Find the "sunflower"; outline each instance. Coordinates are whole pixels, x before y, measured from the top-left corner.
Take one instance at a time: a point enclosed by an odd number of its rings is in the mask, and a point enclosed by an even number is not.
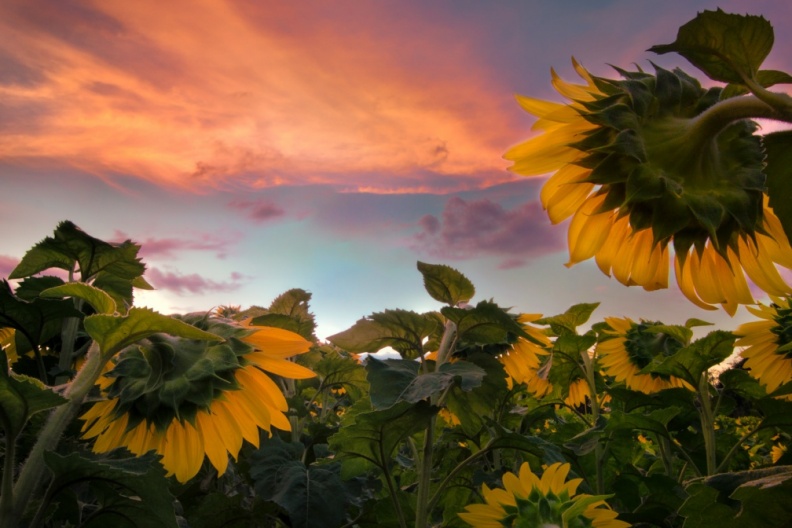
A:
[[[525,383],[533,394],[538,397],[544,396],[550,389],[550,384],[537,373],[550,353],[548,349],[553,346],[550,339],[541,329],[529,324],[541,318],[542,314],[523,314],[518,317],[518,321],[529,338],[520,337],[507,352],[498,356],[507,374],[507,383],[510,389],[515,383]]]
[[[771,305],[760,305],[746,308],[762,320],[741,324],[734,332],[739,337],[735,343],[736,347],[746,347],[741,353],[742,357],[747,359],[744,366],[749,372],[754,377],[771,393],[792,380],[792,308],[789,297],[781,298],[773,297]]]
[[[465,512],[458,514],[464,521],[476,528],[487,528],[556,526],[608,528],[627,528],[630,524],[616,519],[617,513],[610,509],[602,496],[576,495],[576,491],[582,479],[565,480],[570,469],[570,464],[555,463],[546,468],[540,479],[531,471],[528,463],[523,463],[519,471],[519,476],[509,472],[503,475],[504,489],[490,489],[485,483],[482,488],[485,504],[468,505]]]
[[[206,456],[220,475],[227,470],[229,453],[235,460],[244,441],[259,446],[259,430],[270,432],[271,427],[290,431],[290,422],[284,413],[289,410],[286,399],[269,374],[302,380],[316,375],[312,371],[286,359],[309,350],[311,343],[295,333],[280,328],[251,326],[213,317],[187,317],[188,322],[226,338],[221,344],[192,341],[164,336],[154,336],[148,341],[126,349],[115,358],[108,372],[96,383],[107,399],[94,404],[81,418],[85,422],[82,428],[84,438],[95,439],[93,450],[99,454],[121,446],[139,456],[153,449],[162,456],[161,462],[169,474],[184,483],[197,474]]]
[[[629,389],[649,394],[669,388],[684,387],[692,390],[689,384],[679,378],[640,372],[656,357],[673,355],[684,344],[670,336],[653,330],[652,327],[660,323],[646,322],[636,323],[628,318],[605,317],[605,321],[610,328],[603,333],[613,336],[599,342],[595,347],[599,363],[606,374],[613,376],[616,382],[624,382]]]
[[[569,266],[593,258],[602,272],[626,285],[639,285],[648,290],[667,288],[673,245],[675,277],[681,290],[693,303],[708,310],[720,305],[733,316],[738,305],[754,303],[745,276],[771,295],[785,295],[792,290],[779,275],[776,264],[792,268],[792,249],[764,194],[763,152],[754,123],[743,119],[723,126],[711,110],[719,100],[720,88],[707,89],[680,70],[669,71],[656,67],[655,75],[620,70],[622,81],[592,76],[573,59],[574,68],[586,84],[568,84],[551,71],[554,88],[570,101],[567,105],[521,96],[516,99],[524,109],[538,118],[533,128],[541,133],[509,150],[503,157],[514,162],[509,170],[530,177],[552,172],[539,197],[553,224],[572,217],[568,232]]]

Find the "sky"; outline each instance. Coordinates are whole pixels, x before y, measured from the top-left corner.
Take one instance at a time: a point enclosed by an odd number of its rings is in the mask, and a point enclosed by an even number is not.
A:
[[[574,82],[573,56],[595,75],[617,77],[611,66],[651,69],[651,64],[695,70],[679,56],[647,53],[650,46],[674,41],[678,27],[706,8],[766,16],[776,28],[775,47],[763,67],[791,71],[792,10],[778,0],[667,0],[661,3],[641,0],[365,1],[135,0],[3,0],[0,11],[0,277],[6,277],[29,248],[52,233],[60,221],[70,220],[94,237],[109,241],[132,240],[140,244],[147,278],[157,291],[137,291],[135,303],[168,314],[210,310],[221,305],[265,306],[290,287],[310,291],[320,339],[342,331],[370,313],[397,308],[424,312],[442,307],[425,293],[417,261],[453,266],[477,286],[473,302],[491,299],[517,313],[559,314],[577,302],[602,302],[594,317],[623,316],[682,324],[692,316],[729,330],[752,317],[742,307],[735,316],[702,310],[689,303],[674,287],[657,293],[623,286],[586,261],[567,269],[566,224],[551,225],[537,198],[546,176],[527,178],[510,173],[502,154],[532,135],[533,118],[516,105],[516,93],[562,102],[550,85],[550,68]]]

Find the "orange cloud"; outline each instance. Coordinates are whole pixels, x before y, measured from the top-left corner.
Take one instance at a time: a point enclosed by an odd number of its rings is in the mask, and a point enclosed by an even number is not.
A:
[[[114,182],[114,174],[133,175],[158,184],[196,192],[321,183],[336,185],[347,191],[390,192],[448,191],[481,187],[511,179],[500,156],[510,143],[508,93],[496,93],[486,67],[475,55],[413,12],[409,5],[355,4],[332,14],[327,7],[283,2],[260,4],[210,1],[160,2],[149,0],[87,4],[17,0],[0,6],[1,53],[13,66],[7,80],[0,82],[0,96],[14,118],[0,133],[0,157],[22,165],[68,165]]]

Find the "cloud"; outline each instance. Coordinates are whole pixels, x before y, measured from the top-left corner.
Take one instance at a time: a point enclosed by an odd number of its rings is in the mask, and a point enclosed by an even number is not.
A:
[[[10,256],[0,255],[0,277],[7,277],[19,263],[21,261],[17,258],[11,257]]]
[[[283,185],[328,184],[376,192],[415,192],[427,188],[422,180],[397,184],[394,179],[420,171],[442,176],[443,192],[484,186],[509,180],[501,154],[510,141],[515,109],[510,92],[497,89],[497,80],[472,31],[468,40],[456,37],[476,25],[473,19],[456,18],[449,27],[437,22],[450,19],[440,10],[429,13],[415,5],[370,3],[339,10],[314,6],[223,2],[195,4],[185,11],[182,6],[150,0],[82,5],[45,0],[0,5],[0,30],[13,45],[0,48],[12,72],[7,81],[0,80],[0,92],[16,123],[3,139],[0,155],[19,165],[41,164],[44,159],[113,180],[117,174],[132,174],[159,185],[199,193],[236,187],[252,189]],[[393,176],[379,180],[364,177],[374,172]]]
[[[564,236],[565,230],[556,226],[552,226],[537,201],[527,202],[508,210],[499,204],[487,199],[467,201],[455,195],[448,200],[440,217],[429,214],[422,217],[417,224],[420,230],[414,237],[413,246],[416,251],[446,260],[462,260],[489,255],[501,257],[500,269],[508,269],[522,266],[531,259],[565,249]]]
[[[167,290],[180,295],[186,292],[193,294],[201,294],[209,292],[232,292],[237,290],[242,286],[241,282],[245,277],[241,274],[237,272],[233,272],[230,276],[230,281],[222,281],[220,282],[205,278],[196,273],[184,275],[177,272],[165,271],[161,271],[157,268],[151,268],[146,271],[146,278],[153,287],[160,290]]]
[[[141,246],[139,256],[145,258],[152,258],[173,259],[178,258],[177,253],[187,251],[199,251],[214,252],[215,256],[220,259],[226,258],[229,248],[238,242],[241,237],[239,233],[202,233],[193,238],[161,238],[149,237],[141,239],[130,236],[121,231],[116,230],[112,240],[118,242],[131,239]]]
[[[246,217],[258,223],[270,221],[284,216],[286,211],[278,205],[273,202],[264,200],[255,201],[243,200],[233,200],[227,205],[234,209],[238,209],[244,213]]]

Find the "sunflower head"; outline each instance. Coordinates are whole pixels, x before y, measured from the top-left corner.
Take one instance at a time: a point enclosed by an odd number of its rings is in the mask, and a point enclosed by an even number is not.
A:
[[[174,419],[194,422],[198,411],[208,409],[213,400],[224,392],[238,390],[235,372],[251,364],[244,357],[255,349],[243,339],[253,334],[255,330],[242,327],[227,320],[190,314],[184,317],[185,321],[226,339],[219,343],[184,339],[162,334],[151,336],[148,340],[130,347],[120,353],[114,367],[105,375],[110,381],[106,388],[107,397],[119,401],[113,412],[117,417],[126,414],[130,429],[143,421],[152,425],[159,431],[165,430]]]
[[[291,426],[285,413],[289,409],[286,399],[269,374],[298,379],[316,376],[312,371],[286,359],[309,350],[311,343],[296,333],[272,327],[256,327],[202,314],[183,316],[186,322],[225,338],[220,344],[156,335],[121,351],[108,366],[108,371],[97,383],[106,399],[96,403],[81,417],[85,422],[82,429],[84,438],[95,438],[93,450],[102,453],[121,446],[138,455],[154,450],[161,454],[163,466],[182,483],[196,475],[206,456],[221,475],[226,471],[229,454],[236,459],[244,439],[257,447],[261,430],[269,432],[273,426],[288,431]]]
[[[759,304],[755,307],[748,307],[749,311],[761,319],[742,324],[733,332],[739,337],[735,343],[736,347],[745,347],[740,354],[746,359],[745,368],[771,393],[792,381],[792,300],[788,298],[774,298],[770,305]],[[792,395],[786,394],[781,398],[792,399]]]
[[[610,317],[605,319],[610,329],[604,331],[606,338],[597,343],[597,357],[604,371],[618,382],[624,382],[628,388],[648,394],[669,388],[680,387],[692,388],[684,381],[676,377],[657,374],[648,371],[654,362],[673,355],[686,344],[676,337],[663,331],[663,323],[647,321],[635,322],[627,318]]]
[[[517,99],[525,109],[539,118],[533,127],[542,133],[510,149],[504,156],[514,162],[510,170],[530,177],[555,171],[542,189],[540,199],[554,224],[572,216],[568,234],[570,265],[595,257],[600,270],[628,286],[639,285],[648,290],[667,288],[672,247],[677,280],[683,293],[698,306],[711,310],[719,303],[732,315],[738,305],[755,302],[746,283],[745,274],[769,294],[784,295],[791,289],[776,272],[775,264],[792,266],[792,249],[764,195],[763,149],[753,121],[735,118],[720,99],[721,88],[703,89],[698,81],[679,70],[669,71],[655,66],[655,73],[619,71],[621,79],[594,77],[573,61],[585,85],[566,83],[553,72],[553,86],[571,102],[564,105],[521,96]]]
[[[477,528],[494,528],[573,527],[622,528],[630,525],[616,519],[617,513],[611,510],[605,502],[603,496],[593,496],[575,493],[582,479],[565,480],[571,468],[569,464],[554,463],[545,469],[541,477],[534,474],[527,463],[523,463],[518,474],[506,473],[503,477],[504,489],[491,489],[484,484],[482,491],[486,504],[477,504],[466,506],[466,512],[458,514],[464,521]]]
[[[627,216],[634,231],[651,229],[655,243],[667,244],[672,238],[677,254],[686,254],[693,244],[702,249],[708,241],[724,253],[735,233],[753,233],[760,228],[764,185],[763,152],[759,138],[753,134],[757,127],[753,122],[742,120],[727,125],[721,130],[711,130],[699,117],[720,100],[720,88],[703,89],[697,80],[679,70],[669,71],[655,66],[655,74],[619,70],[623,80],[596,79],[605,96],[584,104],[583,118],[597,127],[573,145],[585,154],[578,163],[592,169],[586,180],[600,186],[598,193],[604,195],[601,211],[616,210],[620,216]]]

